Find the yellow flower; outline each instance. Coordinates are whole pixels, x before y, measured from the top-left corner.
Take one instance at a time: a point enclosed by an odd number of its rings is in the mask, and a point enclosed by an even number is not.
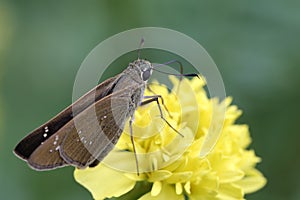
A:
[[[151,88],[155,93],[163,96],[165,104],[170,114],[164,111],[164,115],[169,123],[185,137],[182,137],[163,122],[159,116],[159,111],[155,103],[141,107],[136,111],[133,132],[135,136],[135,144],[137,152],[140,175],[136,174],[135,162],[128,127],[124,131],[114,150],[96,167],[82,170],[76,169],[74,173],[75,179],[92,193],[94,200],[123,196],[123,199],[133,199],[146,200],[159,199],[163,200],[168,199],[183,200],[188,199],[192,200],[211,199],[244,199],[245,194],[257,191],[266,184],[266,179],[255,167],[260,160],[255,154],[253,150],[246,149],[251,142],[248,126],[235,124],[235,120],[241,115],[241,111],[235,106],[231,105],[231,98],[227,98],[220,104],[217,99],[209,99],[204,88],[205,82],[197,78],[190,80],[184,80],[179,83],[178,79],[170,77],[174,86],[171,92],[163,85],[157,83],[151,84]],[[144,95],[152,95],[147,90]]]

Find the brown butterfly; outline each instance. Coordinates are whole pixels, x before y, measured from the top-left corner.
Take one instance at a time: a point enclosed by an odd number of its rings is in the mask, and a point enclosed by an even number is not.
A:
[[[35,130],[23,139],[16,147],[14,151],[16,155],[28,162],[29,166],[37,170],[47,170],[68,165],[72,165],[80,168],[84,168],[88,166],[94,166],[100,162],[112,149],[117,142],[122,132],[126,122],[130,118],[132,118],[135,110],[141,104],[146,84],[152,73],[153,67],[151,63],[145,60],[139,59],[129,64],[129,65],[123,72],[103,82],[83,96],[52,119]]]
[[[133,146],[134,153],[136,153],[132,134],[132,125],[134,113],[138,106],[147,104],[156,101],[161,114],[161,118],[175,131],[180,134],[178,131],[173,128],[163,116],[158,99],[162,99],[161,95],[144,96],[144,91],[147,85],[147,82],[155,69],[153,65],[148,61],[142,59],[138,59],[133,62],[121,73],[101,83],[53,118],[35,130],[18,143],[14,150],[15,154],[28,163],[30,167],[36,170],[49,170],[69,165],[81,168],[96,166],[113,148],[120,136],[128,119],[129,119],[131,139]],[[199,76],[196,74],[181,74],[178,76]],[[171,61],[166,64],[174,63],[179,61]],[[137,157],[136,157],[137,173],[138,167]],[[182,65],[180,65],[182,72]]]

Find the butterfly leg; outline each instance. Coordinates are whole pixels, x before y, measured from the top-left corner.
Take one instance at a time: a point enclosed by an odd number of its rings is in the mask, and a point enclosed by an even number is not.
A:
[[[130,137],[132,144],[135,157],[137,172],[138,176],[139,175],[139,171],[138,160],[135,146],[134,141],[133,133],[132,124],[134,120],[134,116],[131,116],[130,120],[129,120],[130,136]]]
[[[161,119],[163,119],[168,126],[181,136],[184,137],[181,133],[176,130],[168,121],[164,118],[162,110],[158,99],[163,97],[159,96],[161,95],[156,95],[154,96],[144,96],[144,98],[149,98],[149,99],[142,102],[141,103],[140,105],[142,106],[150,103],[155,101],[156,102],[159,109]]]
[[[162,96],[161,95],[157,95],[150,87],[151,86],[147,85],[147,89],[152,93],[155,95],[153,96],[144,96],[144,98],[151,98],[156,97],[160,99],[162,104],[164,108],[168,114],[169,117],[172,118],[173,118],[173,117],[166,106],[164,102],[164,100]],[[144,105],[142,101],[141,106]]]

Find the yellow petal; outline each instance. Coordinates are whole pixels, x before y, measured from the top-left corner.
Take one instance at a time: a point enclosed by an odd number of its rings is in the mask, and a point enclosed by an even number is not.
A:
[[[114,169],[118,171],[121,171],[129,173],[137,173],[137,169],[135,160],[135,156],[133,152],[125,151],[121,151],[113,150],[106,156],[102,162],[103,163],[107,166],[109,166]],[[138,157],[140,171],[142,171],[144,170],[144,166],[142,166],[143,162],[141,161],[142,159]]]
[[[185,188],[186,193],[191,194],[191,188],[190,181],[186,182],[186,184],[184,186],[184,190]]]
[[[161,191],[162,187],[162,183],[159,181],[155,181],[153,184],[151,192],[152,197],[153,196],[157,196]]]
[[[154,182],[163,180],[171,176],[173,174],[169,171],[165,170],[159,170],[155,171],[150,173],[152,174],[150,174],[148,179],[150,182]]]
[[[185,172],[176,172],[171,175],[166,181],[168,183],[174,184],[175,183],[185,182],[189,180],[191,177],[193,173],[192,171],[189,171]]]
[[[208,153],[210,153],[218,141],[219,137],[220,137],[222,132],[222,128],[225,118],[225,114],[226,106],[224,101],[220,104],[215,100],[213,104],[213,107],[211,123],[207,134],[202,145],[202,148],[200,152],[200,156],[201,158],[205,157]]]
[[[247,193],[251,193],[256,191],[260,189],[266,185],[267,181],[265,177],[258,171],[254,169],[253,168],[252,175],[247,176],[241,180],[234,183],[236,184],[243,188],[244,192]]]
[[[140,198],[137,200],[169,200],[167,199],[174,200],[184,200],[184,196],[182,195],[177,195],[175,192],[175,191],[174,187],[168,184],[162,184],[161,192],[156,196],[152,196],[151,193],[148,193],[144,195]]]
[[[101,164],[96,167],[92,168],[88,168],[83,170],[75,169],[74,174],[75,180],[79,183],[85,187],[91,192],[94,199],[98,200],[103,199],[107,197],[113,197],[113,196],[117,197],[128,192],[133,188],[135,184],[134,180],[129,179],[120,172],[111,169]]]
[[[182,185],[181,183],[176,183],[175,186],[175,190],[177,195],[178,195],[182,194],[183,190]]]
[[[237,169],[235,170],[229,170],[218,173],[219,178],[221,183],[225,183],[232,182],[240,180],[244,177],[245,173],[241,170]]]
[[[218,189],[219,185],[219,179],[215,174],[211,173],[209,174],[208,174],[202,177],[202,179],[201,183],[202,187],[208,190],[209,191],[216,191]]]
[[[205,189],[201,187],[197,187],[197,185],[193,185],[191,188],[191,194],[189,196],[189,200],[220,200],[220,199],[216,197],[217,192],[213,191],[210,191]]]
[[[229,200],[242,200],[244,195],[242,188],[232,184],[220,184],[218,196],[220,199]]]

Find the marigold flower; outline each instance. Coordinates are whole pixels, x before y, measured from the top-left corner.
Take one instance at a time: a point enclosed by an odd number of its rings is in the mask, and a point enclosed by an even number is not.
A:
[[[243,113],[236,106],[230,105],[232,100],[229,96],[220,104],[217,99],[209,99],[204,88],[205,82],[196,78],[189,80],[185,79],[179,83],[177,78],[169,77],[174,86],[173,92],[169,92],[166,86],[157,83],[151,85],[151,89],[157,94],[162,95],[166,106],[171,116],[164,112],[164,116],[170,124],[185,137],[182,137],[160,119],[156,103],[138,108],[135,114],[135,120],[133,126],[133,132],[135,136],[135,144],[138,155],[138,161],[141,174],[137,176],[136,171],[132,145],[127,126],[115,148],[98,166],[82,170],[76,169],[74,173],[75,180],[88,189],[96,200],[127,195],[127,199],[151,200],[156,199],[194,200],[209,199],[244,199],[245,194],[254,192],[262,188],[266,183],[266,178],[254,167],[262,160],[255,155],[254,151],[247,149],[251,141],[248,126],[235,124],[236,119]],[[141,183],[145,185],[143,193],[135,188]],[[220,112],[222,107],[226,109],[224,115]],[[150,91],[146,91],[145,95],[153,95]],[[219,132],[214,127],[221,127]]]

